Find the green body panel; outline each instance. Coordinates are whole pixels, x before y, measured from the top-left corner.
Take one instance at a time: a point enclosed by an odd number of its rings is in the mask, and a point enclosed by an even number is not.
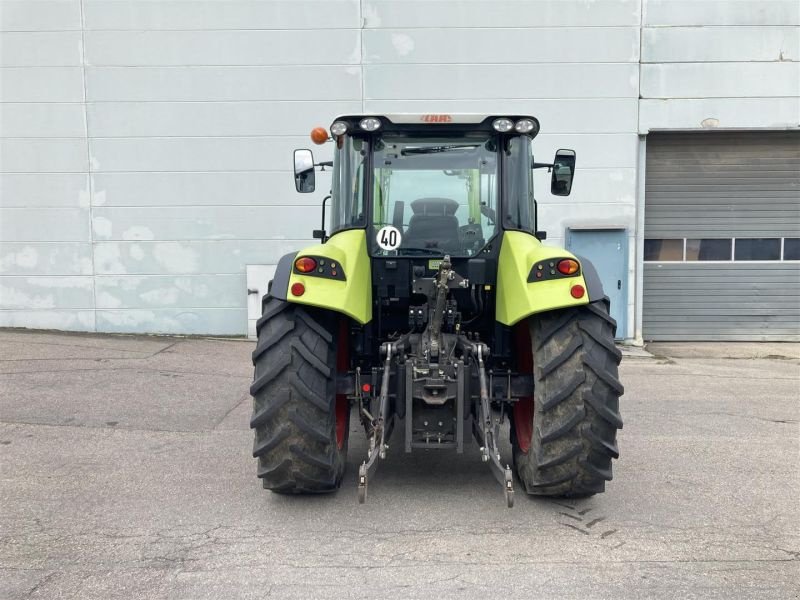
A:
[[[305,293],[301,296],[295,296],[288,292],[287,301],[334,310],[347,315],[363,325],[372,319],[371,277],[370,260],[367,250],[365,229],[342,231],[333,235],[326,243],[305,248],[296,254],[297,258],[306,255],[323,257],[340,265],[346,278],[342,281],[320,277],[303,275],[292,272],[289,281],[289,291],[294,283],[302,283],[305,287]]]
[[[588,290],[581,299],[574,299],[570,293],[571,286],[577,284],[587,287],[582,275],[560,279],[539,281],[528,283],[527,279],[534,263],[553,258],[576,258],[572,254],[561,248],[545,246],[531,234],[518,231],[506,231],[503,236],[499,260],[497,283],[496,321],[508,326],[513,325],[529,315],[570,306],[584,305],[589,303]]]

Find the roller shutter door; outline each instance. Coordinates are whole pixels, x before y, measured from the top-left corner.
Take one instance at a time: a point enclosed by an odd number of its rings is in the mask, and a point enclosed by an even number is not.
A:
[[[704,132],[700,133],[655,133],[647,137],[643,319],[643,337],[647,340],[800,341],[800,132]]]

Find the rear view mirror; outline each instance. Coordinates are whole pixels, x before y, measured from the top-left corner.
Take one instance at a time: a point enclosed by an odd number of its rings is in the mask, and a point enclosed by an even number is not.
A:
[[[314,192],[315,188],[315,180],[314,159],[311,150],[305,149],[299,149],[294,151],[294,171],[295,185],[297,192],[304,193]]]
[[[573,180],[576,161],[576,154],[574,150],[564,149],[559,149],[556,153],[552,168],[551,185],[551,194],[558,196],[569,196],[571,189]]]

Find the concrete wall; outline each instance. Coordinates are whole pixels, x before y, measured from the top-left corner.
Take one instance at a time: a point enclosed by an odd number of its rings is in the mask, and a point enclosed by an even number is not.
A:
[[[273,264],[281,254],[309,243],[323,194],[296,195],[290,173],[292,148],[306,146],[309,128],[346,112],[531,112],[543,125],[535,149],[543,160],[561,146],[577,150],[580,170],[571,196],[560,200],[548,195],[545,173],[537,173],[541,220],[553,244],[563,244],[566,227],[620,226],[630,232],[631,283],[635,278],[640,133],[662,128],[694,128],[716,123],[720,127],[798,127],[798,5],[794,1],[536,0],[532,1],[248,0],[0,0],[0,170],[0,325],[102,331],[244,334],[246,330],[245,264]],[[633,332],[634,285],[630,285],[628,332]]]

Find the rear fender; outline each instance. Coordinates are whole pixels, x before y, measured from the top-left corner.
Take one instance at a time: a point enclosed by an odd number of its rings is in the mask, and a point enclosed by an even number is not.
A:
[[[366,231],[359,229],[342,231],[333,235],[324,244],[311,246],[281,258],[276,269],[271,291],[272,296],[289,302],[308,305],[343,313],[363,325],[372,320],[372,310],[370,261],[366,244]],[[294,269],[295,260],[304,256],[313,257],[318,263],[318,269],[311,273],[303,274]],[[303,284],[305,291],[300,297],[292,294],[291,289],[295,283]]]
[[[602,286],[593,265],[587,260],[580,258],[561,248],[545,246],[531,234],[519,231],[506,231],[503,236],[499,260],[497,287],[496,320],[505,325],[510,326],[533,314],[567,307],[584,305],[603,297]],[[573,258],[579,262],[580,270],[578,276],[559,276],[557,269],[555,277],[550,275],[551,268],[550,263],[563,258]],[[544,267],[544,277],[540,280],[528,281],[532,271],[540,264]],[[586,291],[582,298],[574,298],[569,290],[577,284],[583,286]]]

